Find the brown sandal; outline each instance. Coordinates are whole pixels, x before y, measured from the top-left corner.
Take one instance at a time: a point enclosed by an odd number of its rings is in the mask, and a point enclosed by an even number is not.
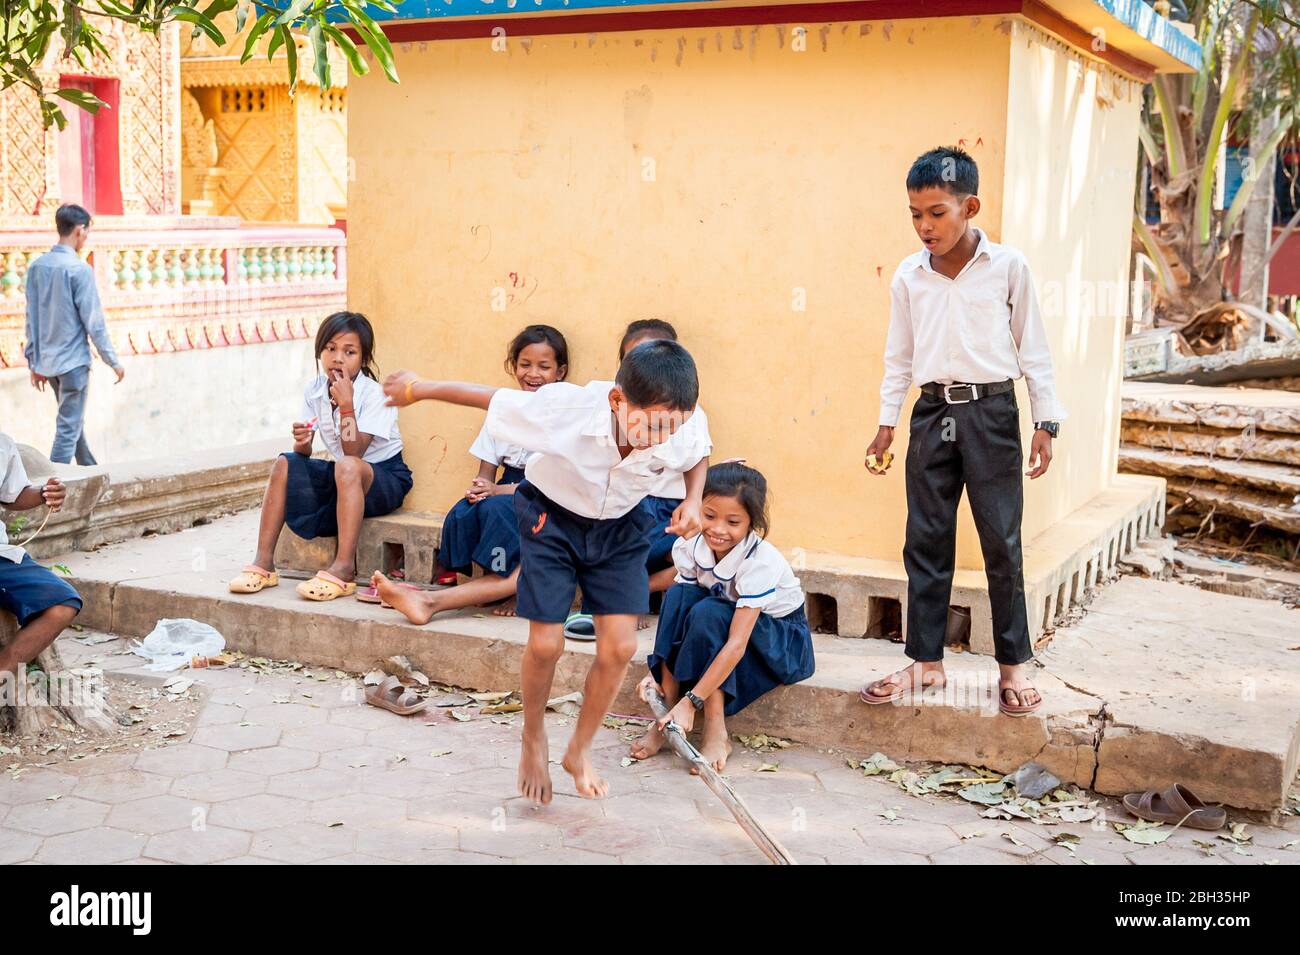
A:
[[[1007,686],[999,688],[999,709],[1003,714],[1013,717],[1022,717],[1033,713],[1042,705],[1042,694],[1034,687],[1025,687],[1020,690]],[[1024,704],[1023,699],[1023,694],[1031,690],[1038,695],[1038,699],[1031,704]],[[1011,694],[1011,701],[1007,699],[1007,694]]]
[[[381,683],[366,692],[366,701],[370,704],[402,716],[410,716],[423,710],[428,706],[428,701],[420,698],[411,690],[404,687],[396,676],[390,675]]]
[[[900,679],[894,679],[898,674],[891,674],[883,678],[864,685],[859,692],[860,700],[869,705],[879,705],[896,702],[910,693],[914,694],[918,692],[915,677],[908,686]],[[935,688],[942,689],[946,684],[946,675],[926,682],[927,673],[922,672],[920,692]],[[875,691],[887,687],[894,687],[893,691],[887,696],[878,695]]]
[[[1142,793],[1129,793],[1122,798],[1123,808],[1133,816],[1147,821],[1169,823],[1205,830],[1216,830],[1222,828],[1226,821],[1226,811],[1221,807],[1207,805],[1186,787],[1176,782],[1162,791],[1153,790]]]

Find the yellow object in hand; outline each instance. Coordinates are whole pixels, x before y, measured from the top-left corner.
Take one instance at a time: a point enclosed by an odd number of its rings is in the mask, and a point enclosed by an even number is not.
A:
[[[866,463],[871,469],[879,471],[887,471],[893,462],[894,456],[891,451],[883,451],[879,458],[874,453],[867,456]]]

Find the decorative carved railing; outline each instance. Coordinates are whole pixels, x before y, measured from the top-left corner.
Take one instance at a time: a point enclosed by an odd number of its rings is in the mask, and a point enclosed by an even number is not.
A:
[[[338,229],[294,226],[239,227],[224,219],[143,220],[144,227],[94,225],[84,253],[93,268],[114,346],[121,355],[148,354],[310,337],[321,317],[344,306],[346,299],[346,237]],[[0,368],[24,365],[26,271],[28,264],[51,247],[54,235],[34,229],[0,231]]]

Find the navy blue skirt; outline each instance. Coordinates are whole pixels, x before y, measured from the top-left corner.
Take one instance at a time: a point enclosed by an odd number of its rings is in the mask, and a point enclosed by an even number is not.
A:
[[[288,463],[285,521],[288,527],[301,538],[308,539],[337,536],[337,488],[334,475],[335,462],[291,452],[282,455]],[[400,452],[380,462],[369,462],[373,472],[373,479],[364,499],[364,517],[384,516],[398,509],[413,485],[412,476]]]
[[[664,666],[681,683],[683,692],[693,687],[710,666],[727,641],[736,605],[722,597],[712,596],[708,590],[695,584],[675,583],[665,595],[654,647],[646,663],[656,680],[662,680]],[[774,687],[797,683],[813,675],[815,664],[810,629],[803,607],[779,619],[760,612],[743,656],[721,686],[725,699],[724,714],[731,717]]]
[[[486,572],[504,577],[509,577],[520,564],[519,534],[512,495],[497,495],[474,503],[462,498],[446,515],[443,522],[437,560],[444,569],[468,576],[472,574],[472,565],[477,564]],[[521,468],[506,467],[497,483],[501,485],[518,484],[525,479]]]

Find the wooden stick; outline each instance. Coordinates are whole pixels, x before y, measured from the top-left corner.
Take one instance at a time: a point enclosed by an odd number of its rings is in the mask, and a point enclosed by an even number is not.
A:
[[[675,722],[670,721],[664,731],[666,739],[676,753],[698,770],[699,776],[726,806],[742,829],[774,865],[794,865],[798,864],[781,843],[761,826],[737,792],[702,756]],[[662,719],[669,714],[666,702],[656,688],[644,685],[641,698],[649,705],[657,720]]]

